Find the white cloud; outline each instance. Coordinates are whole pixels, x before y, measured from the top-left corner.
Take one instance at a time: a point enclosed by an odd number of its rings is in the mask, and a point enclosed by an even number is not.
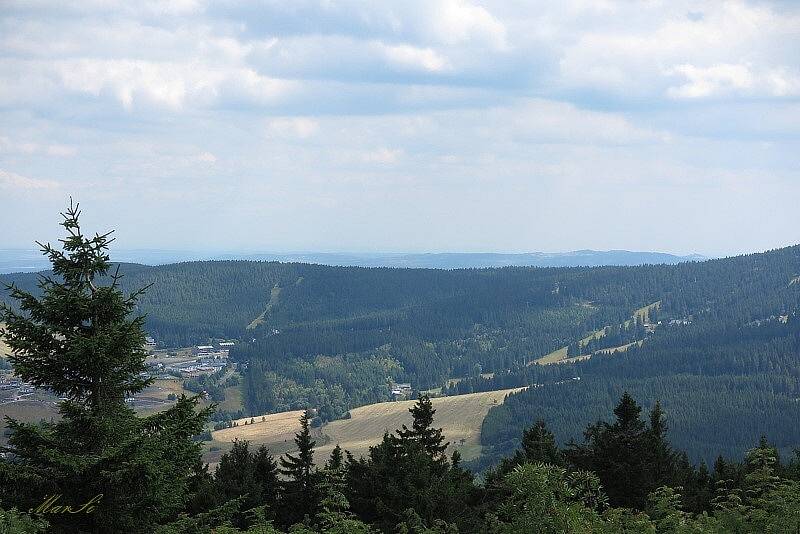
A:
[[[70,157],[74,156],[77,152],[76,148],[72,146],[60,145],[56,144],[47,146],[46,151],[48,155],[59,157]]]
[[[444,0],[429,4],[431,13],[424,19],[430,26],[432,31],[440,41],[449,44],[457,44],[473,39],[480,40],[499,50],[504,50],[509,47],[505,25],[495,17],[484,7],[460,0]]]
[[[778,214],[800,185],[794,154],[800,150],[800,57],[797,53],[800,7],[793,2],[693,0],[633,2],[625,0],[566,0],[531,4],[514,0],[412,0],[392,3],[363,0],[224,1],[126,2],[111,0],[11,2],[0,12],[0,153],[0,167],[55,180],[51,182],[3,173],[3,192],[15,188],[43,199],[77,189],[99,205],[138,214],[130,226],[143,244],[164,237],[164,217],[174,217],[176,235],[201,235],[186,205],[237,206],[235,211],[202,229],[226,244],[238,224],[277,228],[298,212],[302,219],[283,238],[288,247],[332,243],[345,247],[375,230],[374,240],[363,244],[380,248],[388,234],[402,247],[424,233],[435,249],[452,220],[481,246],[509,233],[500,223],[472,229],[469,222],[484,210],[499,222],[519,208],[516,228],[543,228],[525,246],[548,234],[556,247],[593,225],[610,240],[631,234],[628,209],[684,213],[692,223],[725,221],[740,230],[735,237],[761,243],[765,234],[725,218],[725,209],[754,214],[759,207],[731,195],[697,216],[686,208],[708,204],[705,193],[715,186],[737,184],[724,176],[777,177],[760,189],[761,198],[774,194]],[[29,206],[18,203],[0,212],[0,223],[19,220],[20,236],[39,224]],[[403,221],[419,211],[437,232],[420,232],[414,225],[381,224],[381,220]],[[782,236],[798,226],[796,209],[783,216]],[[664,242],[695,238],[668,225]],[[363,232],[358,223],[369,215],[377,223]],[[317,210],[307,210],[309,199],[326,199]],[[453,219],[442,219],[442,206],[453,206]],[[656,234],[649,228],[640,231],[645,240]],[[280,207],[264,211],[265,199]],[[141,226],[143,210],[151,230]]]
[[[127,111],[133,109],[135,101],[141,101],[177,111],[181,110],[188,101],[201,106],[217,102],[224,87],[232,94],[259,103],[265,103],[280,98],[295,84],[288,81],[268,78],[246,68],[227,68],[204,64],[200,62],[176,63],[164,63],[136,60],[93,60],[83,59],[58,62],[56,68],[65,87],[72,91],[90,94],[97,97],[109,92]]]
[[[450,66],[446,58],[442,56],[430,48],[420,48],[408,45],[400,45],[396,46],[383,46],[384,53],[389,60],[394,63],[404,67],[420,68],[425,71],[436,72],[447,70]]]
[[[682,76],[686,82],[678,86],[670,87],[667,92],[669,96],[677,98],[698,98],[729,94],[748,94],[767,95],[779,97],[800,95],[800,77],[788,73],[783,69],[778,69],[763,73],[756,74],[750,65],[732,64],[719,64],[704,68],[685,63],[668,70],[666,74]]]
[[[49,180],[35,179],[27,177],[11,172],[0,169],[0,188],[15,190],[33,190],[54,189],[59,187],[59,183]]]
[[[556,83],[568,87],[577,87],[629,96],[657,98],[661,94],[676,97],[693,98],[731,91],[752,96],[785,96],[793,94],[794,81],[799,68],[796,44],[800,20],[798,13],[778,11],[765,3],[753,4],[741,1],[705,2],[691,4],[697,11],[688,11],[689,4],[676,3],[616,4],[617,10],[613,17],[600,16],[589,30],[581,26],[574,28],[576,38],[565,45],[559,61],[559,75]],[[686,83],[679,86],[671,85],[676,74],[686,78]]]
[[[720,64],[705,68],[701,68],[688,64],[675,66],[666,73],[672,75],[676,74],[683,76],[687,82],[677,87],[669,87],[668,95],[675,97],[692,98],[705,97],[729,90],[750,90],[754,84],[754,78],[749,66],[743,65]]]

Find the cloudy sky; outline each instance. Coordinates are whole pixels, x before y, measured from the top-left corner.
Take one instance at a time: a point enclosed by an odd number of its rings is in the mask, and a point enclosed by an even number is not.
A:
[[[800,242],[800,5],[789,1],[655,1],[561,0],[557,2],[429,0],[393,2],[316,0],[26,1],[0,1],[0,247],[28,247],[34,239],[53,239],[57,213],[73,195],[85,208],[85,226],[99,230],[116,227],[120,247],[271,251],[554,251],[619,248],[719,255],[772,248]]]

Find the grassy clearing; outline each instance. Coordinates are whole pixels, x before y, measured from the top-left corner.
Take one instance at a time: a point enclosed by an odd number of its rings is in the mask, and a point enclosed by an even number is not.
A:
[[[317,459],[320,464],[337,443],[358,457],[367,453],[370,446],[379,443],[385,432],[392,432],[404,424],[410,425],[412,419],[408,411],[415,401],[399,401],[374,404],[352,409],[350,419],[333,421],[314,431],[317,444]],[[491,407],[501,404],[507,395],[520,389],[506,390],[437,398],[431,399],[436,411],[435,424],[443,428],[445,436],[450,443],[450,452],[457,449],[465,459],[475,458],[480,452],[480,430],[483,420]],[[213,441],[206,444],[205,461],[213,464],[224,451],[228,450],[233,439],[247,439],[255,446],[266,445],[275,455],[294,450],[293,436],[299,429],[300,410],[268,415],[254,417],[254,424],[249,424],[250,418],[241,419],[238,427],[213,431]],[[210,451],[211,447],[221,449],[216,451]],[[243,424],[246,419],[249,425]]]
[[[410,426],[412,419],[408,411],[416,401],[403,401],[369,405],[351,410],[351,419],[334,421],[322,428],[322,432],[329,438],[328,444],[316,448],[319,454],[327,456],[337,443],[357,456],[366,454],[370,446],[380,442],[385,431],[392,432],[404,424]],[[431,399],[436,410],[435,425],[443,427],[443,432],[450,444],[449,452],[458,449],[466,461],[476,457],[480,452],[480,428],[485,417],[491,407],[502,404],[508,394],[520,390],[518,389],[479,393]]]
[[[542,365],[557,363],[572,363],[588,359],[592,355],[582,355],[574,357],[568,357],[567,354],[568,347],[562,347],[532,362]],[[642,322],[649,322],[650,318],[650,311],[654,309],[659,309],[661,305],[660,300],[636,310],[632,317],[638,318]],[[583,347],[592,340],[601,338],[606,335],[607,326],[590,334],[579,341],[580,346]],[[601,352],[609,354],[624,351],[634,343],[626,345],[602,350]],[[622,324],[626,327],[630,326],[633,319],[629,319]],[[641,344],[641,341],[635,343]]]
[[[532,362],[542,365],[546,365],[556,363],[567,363],[587,359],[583,355],[570,358],[567,355],[568,349],[567,345],[550,353]],[[592,339],[598,339],[606,335],[606,329],[604,328],[593,332],[580,340],[578,344],[582,347],[589,343]]]
[[[292,411],[235,420],[238,426],[212,432],[213,441],[204,443],[204,461],[214,466],[224,452],[229,451],[235,439],[250,441],[254,447],[265,445],[269,448],[273,455],[279,455],[293,450],[294,446],[293,438],[300,429],[299,419],[304,411],[301,410]],[[319,433],[315,430],[315,436],[319,441]],[[254,423],[250,424],[251,419]]]
[[[568,347],[565,346],[550,353],[543,357],[538,359],[533,362],[542,365],[552,364],[567,359],[567,355]]]
[[[583,338],[579,342],[580,346],[582,347],[589,343],[590,341],[604,337],[606,334],[606,327],[596,331]]]
[[[154,380],[152,384],[135,397],[142,402],[147,402],[147,405],[140,404],[135,406],[137,413],[142,416],[146,416],[167,409],[175,403],[167,398],[170,394],[174,394],[176,397],[182,394],[189,396],[194,396],[196,394],[183,388],[183,379],[174,378],[176,379],[160,379]],[[199,407],[206,407],[212,403],[206,399],[200,399]]]
[[[218,405],[218,409],[231,412],[235,412],[239,410],[243,407],[241,386],[231,386],[224,389],[225,396],[225,400]]]
[[[264,322],[264,319],[274,306],[276,306],[279,300],[279,296],[282,289],[276,285],[272,289],[270,293],[270,298],[268,302],[264,311],[245,328],[248,330],[254,329]],[[302,280],[300,279],[295,283],[298,283]]]
[[[615,347],[612,347],[598,350],[597,353],[606,354],[613,354],[619,352],[625,352],[631,347],[635,345],[640,347],[643,342],[642,340],[638,340],[630,343]]]

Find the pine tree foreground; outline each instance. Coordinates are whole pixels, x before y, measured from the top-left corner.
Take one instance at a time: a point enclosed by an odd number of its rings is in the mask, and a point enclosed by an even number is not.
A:
[[[110,276],[110,233],[85,237],[79,224],[80,208],[71,203],[61,223],[67,234],[60,251],[49,244],[39,245],[52,264],[52,273],[39,276],[40,297],[13,287],[8,288],[19,309],[2,304],[0,318],[5,324],[2,334],[12,351],[9,358],[18,376],[40,388],[47,388],[66,399],[59,404],[60,419],[53,423],[29,424],[6,418],[10,434],[7,461],[0,461],[0,503],[26,511],[39,507],[50,496],[59,495],[57,504],[76,510],[91,500],[92,512],[44,514],[52,532],[152,532],[155,525],[177,515],[185,506],[195,469],[200,463],[200,446],[191,439],[202,430],[210,410],[197,411],[197,398],[180,397],[172,408],[148,417],[138,417],[124,399],[143,390],[150,382],[144,375],[144,316],[134,316],[137,300],[144,290],[125,296],[117,286],[121,277],[118,269]]]

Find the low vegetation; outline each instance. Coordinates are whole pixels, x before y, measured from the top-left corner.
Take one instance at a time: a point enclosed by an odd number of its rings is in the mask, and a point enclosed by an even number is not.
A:
[[[412,421],[408,411],[415,401],[399,401],[372,404],[351,410],[347,418],[330,422],[312,430],[319,445],[315,450],[320,454],[328,455],[337,444],[358,457],[368,454],[369,446],[379,444],[384,434]],[[458,451],[464,459],[475,459],[480,453],[480,430],[483,420],[490,409],[502,403],[508,394],[519,391],[519,389],[505,390],[431,399],[437,413],[437,421],[451,441],[449,451]],[[209,451],[205,458],[215,464],[222,451],[228,450],[234,440],[247,440],[258,446],[265,445],[272,451],[287,451],[293,446],[292,437],[299,429],[299,417],[302,411],[287,412],[242,418],[235,421],[236,426],[214,431],[212,435],[213,440],[205,445]]]

